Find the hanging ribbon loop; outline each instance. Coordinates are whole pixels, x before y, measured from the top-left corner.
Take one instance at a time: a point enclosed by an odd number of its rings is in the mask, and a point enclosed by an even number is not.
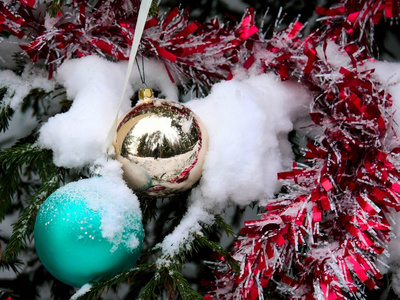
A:
[[[126,90],[128,85],[138,49],[140,44],[141,38],[143,33],[147,18],[152,2],[152,0],[142,0],[140,6],[132,44],[126,73],[123,88],[119,102],[118,109],[116,113],[116,116],[105,142],[105,151],[110,154],[114,152],[112,145],[113,138],[117,127],[119,111],[126,93]]]

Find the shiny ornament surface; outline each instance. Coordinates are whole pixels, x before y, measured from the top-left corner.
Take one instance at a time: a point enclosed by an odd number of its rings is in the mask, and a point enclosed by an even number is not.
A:
[[[123,165],[125,179],[130,187],[138,192],[153,196],[169,196],[189,189],[200,177],[208,145],[208,137],[205,127],[193,112],[179,103],[158,99],[148,98],[140,104],[135,107],[124,116],[118,125],[115,143],[116,157]]]
[[[144,233],[140,215],[131,211],[127,216],[129,226],[124,225],[122,242],[111,241],[105,237],[102,231],[104,226],[101,213],[89,207],[90,200],[98,201],[99,193],[94,186],[87,186],[77,185],[73,183],[60,188],[48,197],[41,207],[37,216],[34,229],[34,238],[36,251],[42,263],[51,274],[59,280],[71,286],[80,287],[89,282],[99,280],[104,277],[112,276],[122,271],[133,267],[139,257],[143,243]],[[111,197],[108,201],[114,201]]]

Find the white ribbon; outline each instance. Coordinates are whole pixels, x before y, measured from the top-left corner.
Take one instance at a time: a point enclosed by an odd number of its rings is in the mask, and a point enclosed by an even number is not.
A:
[[[129,82],[135,59],[144,29],[148,14],[151,6],[152,0],[142,0],[140,6],[136,25],[132,44],[126,73],[123,88],[118,107],[118,109],[116,113],[116,117],[113,123],[110,131],[106,139],[105,145],[105,149],[108,153],[112,154],[114,150],[111,145],[115,134],[118,123],[118,117],[121,105],[123,100],[125,96],[126,90]]]

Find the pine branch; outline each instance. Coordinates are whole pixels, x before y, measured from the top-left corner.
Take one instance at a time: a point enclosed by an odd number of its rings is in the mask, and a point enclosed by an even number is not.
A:
[[[150,8],[149,15],[153,17],[157,15],[159,10],[158,4],[158,0],[153,0]]]
[[[78,299],[82,300],[86,300],[97,299],[101,296],[102,293],[107,291],[110,286],[114,286],[118,287],[121,283],[129,281],[134,283],[144,272],[155,268],[155,264],[153,263],[151,264],[145,264],[137,265],[133,268],[129,270],[122,272],[111,278],[98,281],[93,284],[89,292],[85,294],[78,298]]]
[[[225,260],[230,266],[234,272],[239,272],[239,263],[234,259],[232,257],[229,252],[217,243],[209,239],[207,233],[215,231],[218,227],[228,236],[235,236],[235,233],[232,227],[224,221],[224,219],[219,215],[215,215],[215,226],[204,227],[204,235],[195,235],[198,243],[200,243],[201,247],[206,247],[212,250],[216,253],[222,256]]]
[[[171,279],[173,283],[173,285],[172,286],[174,290],[178,290],[180,295],[183,299],[203,299],[203,297],[197,292],[193,289],[189,283],[178,270],[172,268],[170,268],[166,270]]]
[[[191,243],[185,245],[178,254],[173,257],[166,255],[162,255],[157,264],[157,270],[155,274],[145,287],[140,295],[140,299],[156,299],[156,288],[161,289],[161,283],[164,283],[163,287],[168,293],[170,298],[174,298],[175,294],[180,296],[184,299],[198,299],[203,298],[199,293],[192,288],[188,282],[179,271],[182,269],[183,264],[187,263],[190,257],[192,257],[207,248],[208,248],[222,256],[229,265],[231,266],[232,270],[239,271],[239,265],[237,261],[232,258],[228,251],[223,248],[217,243],[209,239],[206,232],[214,231],[216,226],[203,226],[203,231],[200,233],[194,233],[192,234],[194,238]],[[218,215],[216,219],[217,226],[223,228],[227,234],[233,234],[232,228]]]
[[[25,113],[28,109],[32,109],[32,115],[33,115],[40,119],[41,115],[47,110],[46,101],[50,97],[54,99],[54,97],[51,93],[57,91],[48,92],[40,88],[32,88],[29,92],[24,98],[21,104],[21,111]],[[58,93],[61,94],[62,92]]]
[[[0,259],[0,270],[11,270],[15,273],[18,273],[20,268],[23,264],[24,263],[20,260],[15,260],[11,262],[3,261],[5,260]]]
[[[154,220],[156,220],[158,212],[157,207],[157,202],[153,199],[149,197],[141,195],[138,195],[138,197],[143,217],[143,220],[145,220],[148,222]]]
[[[152,299],[156,299],[158,298],[158,294],[156,293],[156,289],[157,289],[163,277],[158,274],[160,274],[159,270],[144,287],[141,294],[140,295],[139,299],[143,299],[145,300]]]
[[[234,272],[239,272],[240,269],[239,262],[234,259],[230,254],[230,253],[217,243],[210,240],[205,236],[197,235],[196,233],[196,239],[199,244],[203,247],[207,247],[211,249],[223,257],[225,260],[230,266]]]
[[[224,220],[220,215],[216,215],[215,218],[215,222],[218,227],[229,237],[230,236],[235,236],[235,233],[232,227],[224,221]]]
[[[53,0],[50,5],[48,9],[49,16],[52,18],[57,16],[58,14],[62,13],[62,7],[64,4],[64,0]]]
[[[166,265],[162,268],[157,270],[155,274],[143,289],[140,295],[139,299],[158,299],[157,289],[160,289],[162,285],[168,293],[170,299],[176,299],[178,295],[183,299],[191,300],[194,299],[203,299],[203,297],[197,292],[194,289],[178,270],[174,264],[167,266]]]
[[[20,183],[23,182],[23,171],[28,167],[34,167],[34,171],[38,174],[41,181],[46,182],[50,180],[54,175],[55,169],[60,170],[52,162],[52,153],[50,150],[46,150],[32,144],[28,143],[5,149],[0,151],[0,197],[1,201],[0,210],[0,221],[4,219],[6,213],[11,204],[12,201],[17,194],[20,187]]]
[[[141,282],[141,278],[143,278],[144,273],[156,269],[156,263],[141,263],[142,261],[146,261],[152,256],[156,254],[160,249],[151,249],[141,254],[141,258],[138,264],[133,268],[129,270],[120,273],[110,278],[106,278],[102,280],[93,283],[91,288],[89,292],[78,298],[81,300],[98,299],[102,293],[107,291],[111,286],[117,287],[121,284],[125,282]],[[135,285],[140,289],[141,285],[137,284]]]
[[[52,178],[41,186],[31,198],[28,207],[24,209],[17,222],[13,226],[13,232],[10,240],[3,254],[3,259],[6,261],[10,261],[14,259],[23,248],[26,248],[27,240],[30,239],[33,229],[37,213],[41,205],[50,195],[53,192],[57,189],[64,180],[65,176],[65,169],[57,169],[53,174]]]
[[[9,122],[11,119],[13,114],[13,110],[10,108],[9,104],[6,104],[2,101],[0,104],[0,133],[1,131],[5,132],[8,128],[9,124]],[[0,89],[0,99],[2,99],[7,90],[7,88],[3,87],[1,88]]]

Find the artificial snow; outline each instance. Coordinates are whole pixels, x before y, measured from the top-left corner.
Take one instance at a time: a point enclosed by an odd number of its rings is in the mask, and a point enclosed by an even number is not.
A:
[[[38,142],[42,147],[54,150],[54,163],[58,166],[70,168],[93,164],[95,160],[105,154],[108,149],[108,137],[117,118],[130,109],[130,98],[136,90],[140,89],[138,71],[133,70],[130,80],[136,84],[128,86],[125,98],[120,101],[127,66],[126,62],[114,63],[93,55],[79,59],[72,60],[64,62],[56,73],[55,79],[66,88],[68,98],[74,100],[68,112],[53,116],[40,130],[40,136]],[[149,60],[149,66],[145,68],[145,73],[158,74],[150,78],[159,78],[148,81],[161,88],[165,88],[165,94],[177,100],[176,87],[171,87],[172,83],[160,82],[168,75],[163,76],[162,68],[159,63]]]
[[[76,300],[80,297],[84,295],[89,292],[92,287],[92,285],[90,284],[86,284],[84,285],[76,291],[76,293],[69,299],[72,300]]]
[[[27,64],[24,70],[20,76],[16,75],[13,71],[9,70],[4,70],[0,71],[0,87],[8,88],[3,98],[4,104],[10,106],[13,110],[17,110],[20,106],[23,101],[30,92],[35,89],[39,89],[49,93],[55,89],[55,81],[51,80],[48,80],[46,71],[32,66],[31,64]]]
[[[318,46],[316,49],[317,54],[320,59],[332,68],[331,72],[330,72],[329,76],[334,76],[343,77],[343,75],[338,72],[342,67],[351,66],[351,60],[348,54],[337,44],[332,41],[328,41],[326,44]],[[324,75],[327,76],[329,75]]]
[[[127,186],[122,177],[121,165],[118,161],[112,160],[99,159],[95,165],[97,176],[70,183],[63,188],[65,193],[69,191],[78,191],[83,194],[88,195],[85,200],[87,207],[99,213],[101,222],[101,230],[102,236],[114,244],[115,249],[122,243],[129,249],[135,250],[140,242],[134,234],[126,235],[126,228],[136,228],[135,232],[141,232],[137,226],[142,217],[139,203],[136,195]]]
[[[65,62],[58,70],[55,79],[66,88],[68,98],[73,99],[73,103],[68,112],[56,115],[48,120],[41,128],[38,142],[40,146],[53,150],[54,156],[54,163],[59,166],[70,168],[79,167],[91,164],[106,152],[106,143],[107,137],[118,114],[119,102],[122,90],[126,64],[110,62],[95,56],[90,56]],[[123,101],[122,108],[128,109],[128,98]],[[132,95],[131,88],[127,94]]]
[[[393,101],[393,120],[392,125],[394,129],[398,136],[400,136],[400,63],[395,63],[379,61],[375,61],[373,62],[368,62],[366,66],[368,70],[369,69],[376,69],[372,75],[375,79],[381,83],[382,87],[386,92],[391,94]]]
[[[195,238],[193,235],[194,232],[201,236],[201,224],[212,225],[214,220],[214,216],[210,213],[205,210],[201,203],[197,202],[189,207],[188,210],[178,226],[174,230],[173,232],[165,237],[160,246],[162,250],[162,256],[163,258],[158,261],[159,266],[169,261],[163,259],[166,258],[172,257],[182,251],[182,249],[186,249],[188,245],[191,245],[191,243]]]
[[[185,104],[198,115],[205,125],[209,134],[209,148],[203,168],[203,174],[199,185],[193,192],[191,197],[195,199],[200,198],[205,207],[211,208],[216,207],[225,208],[227,203],[233,203],[244,206],[253,201],[272,197],[279,187],[277,173],[290,166],[293,159],[291,155],[287,156],[291,148],[288,138],[288,133],[294,129],[294,121],[303,117],[308,114],[311,97],[307,91],[297,83],[289,82],[280,82],[277,76],[272,74],[263,74],[240,81],[234,80],[222,82],[214,85],[209,96],[203,99],[193,100]]]

